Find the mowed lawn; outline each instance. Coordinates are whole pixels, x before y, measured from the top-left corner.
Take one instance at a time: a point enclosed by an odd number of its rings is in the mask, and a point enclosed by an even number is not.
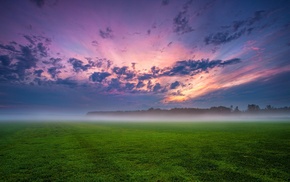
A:
[[[272,181],[290,181],[290,122],[279,122],[257,123],[253,122],[237,123],[201,123],[121,123],[67,122],[9,123],[0,123],[0,181],[137,181]]]

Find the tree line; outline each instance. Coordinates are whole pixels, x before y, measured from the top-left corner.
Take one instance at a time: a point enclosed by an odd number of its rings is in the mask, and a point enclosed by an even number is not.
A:
[[[112,115],[110,114],[116,115],[137,114],[151,115],[152,114],[174,114],[172,115],[179,114],[244,114],[273,114],[278,113],[276,114],[285,113],[290,113],[290,107],[274,107],[270,105],[268,105],[264,108],[260,108],[260,106],[255,104],[248,104],[247,109],[245,110],[240,110],[238,106],[234,107],[232,106],[228,107],[222,106],[216,106],[208,108],[178,108],[166,109],[154,108],[152,107],[147,110],[124,111],[96,111],[88,112],[87,115],[105,114]]]
[[[245,110],[240,110],[238,106],[235,107],[235,108],[232,106],[228,107],[224,106],[216,106],[208,108],[173,108],[168,110],[164,110],[157,108],[156,109],[152,108],[151,108],[147,110],[153,112],[156,111],[166,111],[179,112],[198,113],[204,113],[208,112],[213,113],[278,113],[289,112],[290,114],[290,107],[284,106],[286,107],[273,107],[272,105],[268,105],[264,108],[260,108],[260,106],[255,104],[248,104],[247,109]]]

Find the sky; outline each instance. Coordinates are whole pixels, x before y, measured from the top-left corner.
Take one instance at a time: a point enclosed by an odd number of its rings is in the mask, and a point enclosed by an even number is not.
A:
[[[244,110],[248,104],[258,104],[262,108],[269,104],[277,107],[290,106],[290,1],[284,0],[152,0],[0,0],[0,113],[19,113],[32,112],[41,114],[54,112],[80,114],[91,111],[138,110],[148,109],[152,107],[166,109],[178,107],[194,107],[205,108],[213,106],[237,106]]]

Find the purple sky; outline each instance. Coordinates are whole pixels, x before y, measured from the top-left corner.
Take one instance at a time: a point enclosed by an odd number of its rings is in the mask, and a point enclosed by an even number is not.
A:
[[[248,105],[254,103],[264,107],[269,104],[277,107],[290,105],[290,2],[286,0],[237,1],[227,0],[196,1],[190,0],[44,0],[2,0],[0,4],[0,113],[15,112],[66,112],[83,113],[93,110],[130,110],[154,108],[192,107],[231,106],[238,106],[242,109]]]

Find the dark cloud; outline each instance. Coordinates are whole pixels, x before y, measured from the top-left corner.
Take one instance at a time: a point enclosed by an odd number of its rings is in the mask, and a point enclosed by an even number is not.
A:
[[[90,58],[85,58],[87,59],[89,64],[88,63],[89,67],[94,68],[92,67],[102,68],[108,70],[113,64],[113,62],[112,61],[105,58],[98,58],[94,59]]]
[[[121,67],[115,67],[111,70],[116,74],[119,75],[123,75],[127,72],[125,71],[129,68],[126,66],[122,66],[124,67],[119,68]]]
[[[18,56],[17,59],[21,62],[18,62],[18,64],[21,68],[23,65],[23,69],[29,69],[36,66],[37,59],[33,54],[33,50],[28,46],[21,46],[21,56]]]
[[[1,61],[0,68],[0,81],[5,81],[3,82],[10,81],[14,81],[18,79],[18,74],[16,74],[15,68],[14,70],[12,66],[10,66],[11,62],[10,58],[6,55],[1,55],[0,58],[0,63]]]
[[[133,62],[130,64],[132,65],[132,69],[135,70],[135,66],[136,64],[137,63]]]
[[[61,73],[61,71],[59,71],[57,67],[52,67],[48,69],[48,73],[53,77],[51,78],[56,78],[59,73]]]
[[[109,27],[108,26],[105,30],[101,30],[101,28],[99,31],[99,35],[104,39],[108,39],[113,38],[112,32],[113,32],[111,28]]]
[[[18,60],[18,61],[16,65],[16,68],[19,79],[23,80],[25,77],[25,70],[35,67],[36,67],[37,59],[33,54],[32,49],[29,48],[31,47],[25,46],[20,46],[21,48],[21,54],[15,58]]]
[[[93,66],[99,68],[101,68],[103,64],[103,62],[99,60],[95,61],[97,62],[89,62],[90,65],[92,63]]]
[[[83,65],[83,62],[82,61],[75,58],[70,58],[68,61],[68,63],[71,63],[75,72],[85,71],[89,69],[87,68],[90,68],[90,65],[89,64]]]
[[[151,67],[151,72],[153,76],[153,77],[159,74],[161,70],[157,67],[156,66],[152,66],[154,67]]]
[[[173,82],[170,86],[170,89],[175,89],[181,84],[177,81]]]
[[[178,12],[178,14],[176,16],[173,20],[173,31],[178,34],[182,34],[187,33],[194,31],[194,30],[189,24],[189,16],[187,12],[190,5],[191,5],[192,1],[193,0],[188,0],[184,5],[182,11]]]
[[[204,38],[204,41],[206,45],[212,44],[213,45],[219,45],[227,43],[237,39],[247,33],[247,35],[251,34],[253,30],[257,28],[257,27],[253,26],[267,16],[267,12],[263,10],[259,10],[261,11],[256,11],[253,16],[242,20],[239,20],[233,21],[231,25],[223,26],[221,26],[227,29],[229,29],[228,30],[210,34]]]
[[[25,35],[22,36],[30,43],[30,44],[35,45],[35,41],[33,40],[31,36]]]
[[[188,75],[194,75],[203,71],[206,71],[215,67],[220,67],[238,63],[240,62],[240,59],[236,58],[235,59],[227,60],[226,61],[216,60],[209,61],[208,59],[196,60],[179,61],[175,63],[175,65],[171,68],[169,70],[165,71],[161,74],[158,76],[163,76]]]
[[[112,70],[112,72],[116,74],[118,77],[118,78],[122,78],[120,77],[125,76],[125,79],[129,80],[133,78],[135,75],[135,73],[134,72],[129,70],[127,66],[122,66],[124,67],[114,67]]]
[[[186,1],[187,2],[183,5],[183,9],[186,10],[188,9],[191,4],[192,4],[193,0],[190,0]]]
[[[147,85],[143,82],[148,79],[147,86],[148,90],[155,90],[160,87],[152,84],[151,79],[155,78],[159,78],[165,76],[188,76],[188,75],[192,76],[201,72],[205,72],[213,68],[218,67],[222,67],[234,64],[241,62],[238,58],[223,61],[221,60],[211,60],[206,59],[198,60],[191,60],[177,61],[172,67],[168,67],[161,69],[155,66],[151,67],[150,71],[147,73],[138,74],[134,72],[129,70],[129,68],[125,66],[123,67],[112,67],[112,74],[116,74],[119,81],[131,80],[129,79],[137,78],[138,82],[136,86],[137,89],[142,88]],[[91,81],[98,82],[102,82],[102,80],[111,74],[107,72],[98,72],[89,77]],[[180,82],[176,81],[170,85],[170,89],[174,89],[180,86]],[[112,85],[110,87],[112,90],[113,85],[117,85],[113,79]],[[125,88],[128,90],[126,85]]]
[[[145,86],[145,84],[141,81],[139,81],[136,86],[136,88],[141,88]]]
[[[16,70],[11,69],[8,67],[4,67],[0,66],[0,81],[8,82],[12,82],[20,80],[19,79],[18,74],[14,71]]]
[[[100,68],[105,64],[101,61],[99,60],[95,62],[94,67]],[[105,67],[108,68],[108,66]]]
[[[32,73],[30,73],[26,71],[26,70],[37,67],[36,66],[37,62],[39,62],[42,58],[46,58],[48,55],[47,50],[48,52],[48,47],[46,47],[50,44],[50,40],[48,38],[41,36],[32,36],[24,35],[25,39],[30,43],[28,45],[24,45],[18,44],[14,42],[10,42],[10,45],[3,46],[1,47],[4,52],[5,49],[7,53],[7,50],[11,56],[11,57],[16,58],[14,59],[18,61],[13,65],[13,74],[17,74],[19,76],[17,76],[19,80],[25,80],[25,77]],[[13,46],[17,46],[16,48]]]
[[[106,59],[92,58],[86,58],[89,64],[86,64],[82,61],[75,58],[70,58],[67,62],[71,64],[75,72],[87,71],[90,68],[99,68],[100,72],[95,72],[90,75],[89,80],[93,82],[101,83],[106,79],[106,85],[98,84],[107,91],[116,91],[120,92],[127,91],[134,92],[141,88],[147,87],[148,90],[152,92],[164,92],[166,88],[162,88],[160,83],[153,84],[151,79],[166,76],[172,76],[177,75],[181,76],[186,75],[193,75],[203,71],[216,67],[220,67],[240,62],[239,58],[225,61],[217,60],[199,60],[177,61],[172,67],[160,68],[153,65],[147,73],[141,73],[135,70],[135,63],[132,63],[132,67],[125,66],[121,67],[112,67],[113,63],[112,61]],[[18,49],[9,45],[0,47],[7,54],[0,55],[0,62],[1,80],[19,81],[26,82],[29,75],[34,75],[34,83],[41,84],[60,84],[74,86],[76,81],[71,79],[62,79],[58,78],[58,74],[62,72],[61,69],[66,68],[61,64],[62,60],[61,58],[47,58],[49,50],[47,46],[49,42],[48,38],[37,36],[26,36],[26,39],[30,45],[25,46],[16,44],[12,44],[18,46]],[[36,62],[40,61],[48,67],[47,71],[55,81],[51,81],[50,79],[46,79],[43,75],[44,70],[37,68]],[[174,89],[178,87],[180,83],[179,82],[175,82],[169,85],[170,89]],[[136,78],[138,82],[137,84],[129,83],[128,80],[132,80]],[[10,54],[16,60],[19,60],[12,64],[11,61]],[[106,78],[112,75],[113,73],[115,78],[108,80]],[[11,54],[11,50],[15,52]],[[45,61],[40,59],[45,58]],[[32,67],[34,71],[30,70]],[[167,45],[170,46],[171,42]],[[106,72],[102,70],[107,70]]]
[[[51,42],[52,41],[48,38],[43,36],[31,35],[23,35],[24,38],[29,42],[31,47],[33,47],[39,43],[43,43],[46,46],[50,44]]]
[[[44,6],[45,2],[45,0],[30,0],[30,1],[40,8],[42,8]]]
[[[183,12],[179,12],[177,16],[173,19],[173,30],[175,33],[182,34],[194,31],[194,30],[189,24],[189,19],[186,11],[181,11]]]
[[[240,63],[242,61],[238,58],[234,58],[234,59],[227,60],[223,62],[220,63],[221,66],[224,66],[234,64]]]
[[[259,10],[261,11],[256,11],[254,14],[254,16],[248,19],[247,22],[248,25],[252,25],[257,22],[261,20],[266,17],[267,13],[265,10]]]
[[[186,95],[182,94],[180,90],[176,90],[178,91],[171,93],[171,95],[178,96],[184,96]]]
[[[238,57],[233,59],[225,60],[226,61],[220,60],[211,60],[207,59],[195,60],[188,60],[178,61],[171,67],[167,67],[161,69],[155,66],[151,67],[151,69],[146,73],[142,73],[134,72],[126,66],[120,67],[113,67],[110,72],[94,72],[90,77],[90,81],[97,82],[101,83],[105,79],[113,74],[113,78],[111,80],[107,80],[105,85],[102,85],[106,91],[121,91],[119,92],[128,91],[135,91],[146,86],[148,91],[155,92],[165,92],[167,87],[162,87],[160,83],[155,83],[150,79],[158,78],[166,76],[192,76],[202,72],[208,72],[210,69],[227,66],[240,63],[241,61]],[[182,84],[178,81],[169,84],[168,89],[174,89],[178,88]],[[126,79],[133,79],[138,78],[138,82],[135,84],[129,83],[131,82],[126,82]],[[147,84],[143,82],[147,80]]]
[[[39,52],[42,57],[47,57],[48,56],[47,49],[44,45],[43,43],[38,43],[37,46],[37,48]]]
[[[215,2],[215,0],[212,0],[208,2],[204,1],[202,2],[205,2],[204,6],[199,8],[194,12],[195,16],[199,17],[200,16],[206,12],[207,12],[207,10],[213,6]],[[189,1],[190,3],[193,1]]]
[[[95,47],[99,45],[97,41],[95,40],[91,42],[92,46],[96,46]]]
[[[107,60],[107,69],[109,69],[113,63],[111,60]]]
[[[62,79],[58,78],[55,83],[57,84],[66,85],[70,87],[74,87],[78,85],[77,82],[77,81],[69,79],[70,78]]]
[[[17,50],[16,49],[13,45],[4,45],[0,44],[0,49],[9,51],[14,52],[20,52]]]
[[[248,28],[247,31],[247,35],[251,34],[254,29],[255,28],[250,27],[252,28]]]
[[[153,92],[157,92],[162,88],[160,84],[161,83],[156,83],[153,88]]]
[[[232,24],[233,31],[235,31],[235,32],[239,30],[239,28],[240,28],[246,24],[246,21],[242,20],[238,20],[240,21],[234,21]]]
[[[150,90],[152,89],[153,85],[150,79],[147,83],[147,89]]]
[[[0,58],[1,64],[4,66],[9,66],[11,62],[11,61],[8,55],[1,55]]]
[[[5,66],[6,66],[5,71],[1,71],[3,72],[2,77],[8,78],[8,77],[13,81],[17,80],[20,81],[25,81],[27,76],[34,74],[27,70],[38,67],[37,66],[37,62],[42,58],[47,56],[47,49],[45,46],[49,43],[49,39],[46,38],[41,36],[24,36],[28,42],[29,43],[28,45],[24,45],[18,44],[14,42],[10,42],[9,45],[0,45],[0,52],[2,53],[1,60],[2,66]],[[14,62],[15,63],[11,64],[11,58],[13,58]],[[3,67],[1,68],[4,69]]]
[[[34,78],[32,83],[30,84],[35,85],[35,84],[38,85],[48,85],[52,82],[45,80],[45,81],[38,77]]]
[[[167,5],[169,4],[169,0],[162,0],[162,5],[166,6]]]
[[[41,61],[45,64],[51,64],[55,66],[60,65],[61,58],[50,58],[49,61]]]
[[[110,76],[111,74],[107,72],[95,72],[88,78],[92,81],[95,82],[99,82],[99,83],[103,81],[106,77]]]
[[[131,90],[130,91],[134,89],[135,85],[134,83],[126,83],[125,85],[125,89],[127,90]]]
[[[36,77],[41,77],[41,75],[44,71],[40,69],[39,70],[35,70],[34,73],[34,75],[38,76]]]
[[[90,58],[86,58],[88,62],[88,67],[92,68],[96,67],[97,68],[101,68],[105,70],[108,70],[111,66],[113,63],[112,61],[105,58],[95,58],[97,59]]]
[[[219,45],[230,42],[231,41],[237,39],[243,35],[246,31],[246,29],[242,29],[241,31],[233,33],[227,32],[220,32],[208,35],[209,36],[205,37],[204,41],[206,45],[212,44],[215,45]]]
[[[122,85],[120,84],[123,84],[119,81],[120,80],[116,78],[112,78],[110,82],[108,88],[107,86],[107,91],[120,91],[124,90],[122,89]]]
[[[143,74],[139,76],[138,77],[139,82],[141,79],[141,81],[146,80],[148,80],[154,77],[153,76],[152,74],[145,74],[147,73]]]
[[[147,31],[147,35],[150,35],[151,34],[151,30],[149,28]]]
[[[131,72],[127,72],[126,75],[125,79],[130,80],[134,78],[135,77],[135,73],[130,71]]]

